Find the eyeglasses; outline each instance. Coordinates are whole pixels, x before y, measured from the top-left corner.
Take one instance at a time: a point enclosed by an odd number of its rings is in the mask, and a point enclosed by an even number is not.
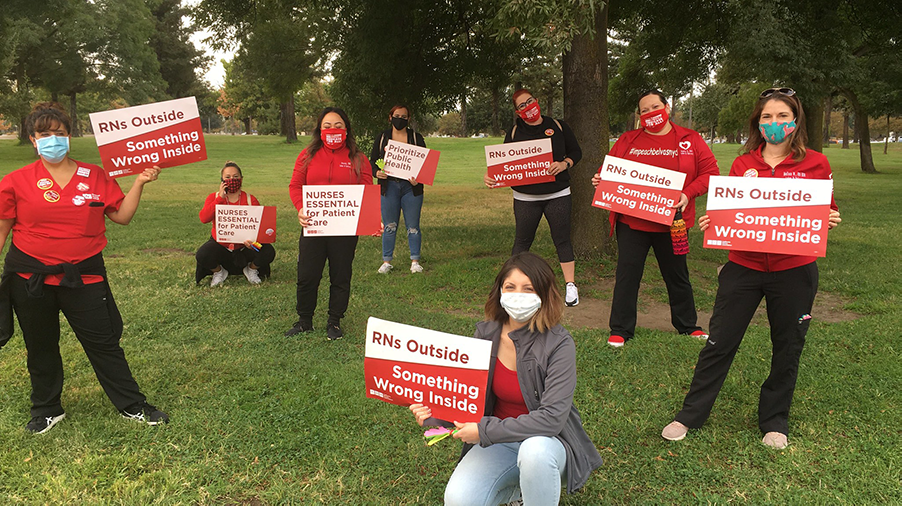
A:
[[[781,88],[771,88],[766,90],[761,93],[759,98],[762,99],[770,97],[773,95],[778,93],[787,96],[792,96],[796,94],[795,90],[788,88],[785,87]]]
[[[516,106],[517,111],[518,110],[523,110],[529,106],[530,105],[536,102],[536,100],[534,97],[530,97],[529,99],[522,103]]]

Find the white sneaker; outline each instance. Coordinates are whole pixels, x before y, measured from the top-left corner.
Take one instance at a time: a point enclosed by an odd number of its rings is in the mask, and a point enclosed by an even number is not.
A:
[[[229,275],[228,271],[222,267],[220,270],[212,274],[211,287],[215,287],[221,285]]]
[[[259,275],[258,269],[253,269],[249,265],[244,267],[243,272],[244,275],[249,282],[254,285],[263,283]]]
[[[424,270],[422,266],[417,262],[412,262],[411,265],[410,269],[411,273],[422,273]]]
[[[566,285],[566,289],[565,302],[566,306],[572,307],[579,304],[579,299],[577,286],[572,282],[568,282]]]
[[[383,263],[379,269],[378,268],[378,273],[382,274],[386,274],[390,272],[393,268],[393,266],[389,263]]]

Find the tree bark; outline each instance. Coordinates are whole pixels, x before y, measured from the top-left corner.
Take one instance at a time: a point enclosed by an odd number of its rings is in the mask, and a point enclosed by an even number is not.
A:
[[[821,133],[823,132],[824,110],[824,101],[818,100],[805,110],[806,118],[806,128],[808,135],[808,148],[819,152],[823,152],[823,139]]]
[[[30,143],[28,129],[26,121],[27,121],[27,115],[20,118],[18,135],[19,145]]]
[[[81,137],[82,133],[79,124],[77,102],[77,93],[74,92],[69,96],[70,100],[69,113],[71,120],[72,126],[72,130],[69,134],[73,137]]]
[[[501,135],[500,121],[499,117],[500,109],[500,90],[495,86],[492,91],[492,115],[491,119],[492,123],[492,135],[497,137]]]
[[[850,149],[849,142],[849,112],[845,110],[843,112],[843,122],[842,145],[841,149]]]
[[[823,141],[825,146],[829,146],[830,140],[830,130],[832,118],[832,109],[833,99],[832,95],[828,95],[825,100],[824,105],[824,120]]]
[[[874,165],[871,147],[868,119],[867,113],[862,106],[856,94],[850,89],[846,89],[842,91],[849,101],[853,108],[855,115],[856,134],[859,139],[859,146],[861,166],[861,170],[866,173],[877,173],[876,169]]]
[[[244,124],[244,127],[246,135],[251,135],[251,117],[247,117],[242,120]]]
[[[467,120],[467,96],[465,91],[460,95],[461,109],[460,113],[461,127],[460,136],[464,138],[468,137]]]
[[[286,136],[286,142],[291,143],[298,141],[296,126],[295,103],[294,93],[292,94],[287,101],[283,102],[280,107],[281,113],[281,126],[282,134]]]
[[[887,115],[887,124],[885,141],[884,150],[884,154],[886,155],[888,151],[888,145],[890,133],[890,117],[891,116]]]
[[[571,169],[571,187],[573,203],[571,218],[572,230],[571,237],[576,257],[580,259],[594,258],[613,253],[613,240],[609,234],[608,215],[606,211],[591,207],[594,189],[589,182],[592,175],[596,173],[609,149],[608,72],[607,39],[607,17],[608,9],[607,4],[595,16],[595,38],[583,35],[575,37],[572,43],[571,50],[563,55],[563,79],[564,117],[578,139],[582,152],[582,160]]]

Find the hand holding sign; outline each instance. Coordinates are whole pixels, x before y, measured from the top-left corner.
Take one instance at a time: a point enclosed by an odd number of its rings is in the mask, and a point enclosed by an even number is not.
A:
[[[681,191],[685,182],[686,174],[608,155],[605,159],[599,173],[593,177],[593,184],[596,188],[592,206],[670,226],[675,215],[674,209],[685,206],[684,200],[685,196]]]
[[[543,139],[486,146],[485,150],[487,167],[487,174],[485,178],[486,185],[490,187],[505,186],[519,186],[554,181],[555,177],[550,171],[554,162],[551,141],[548,137]]]
[[[434,179],[440,152],[423,147],[389,140],[386,145],[384,157],[384,165],[382,169],[387,175],[410,181],[415,185],[418,181],[424,184],[433,185]]]

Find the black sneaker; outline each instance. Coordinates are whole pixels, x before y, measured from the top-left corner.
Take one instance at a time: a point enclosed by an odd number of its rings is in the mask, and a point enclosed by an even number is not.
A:
[[[327,326],[327,338],[330,340],[337,340],[343,338],[343,332],[339,325],[330,322]]]
[[[149,404],[145,401],[141,401],[119,411],[122,417],[128,419],[146,423],[149,425],[154,426],[159,424],[168,423],[169,417],[166,413],[161,411],[154,406]]]
[[[311,321],[298,320],[289,330],[285,332],[284,337],[290,337],[302,333],[310,332],[314,330],[314,328]]]
[[[35,434],[43,434],[49,431],[60,421],[66,417],[65,413],[54,416],[42,416],[34,417],[26,424],[26,430]]]

